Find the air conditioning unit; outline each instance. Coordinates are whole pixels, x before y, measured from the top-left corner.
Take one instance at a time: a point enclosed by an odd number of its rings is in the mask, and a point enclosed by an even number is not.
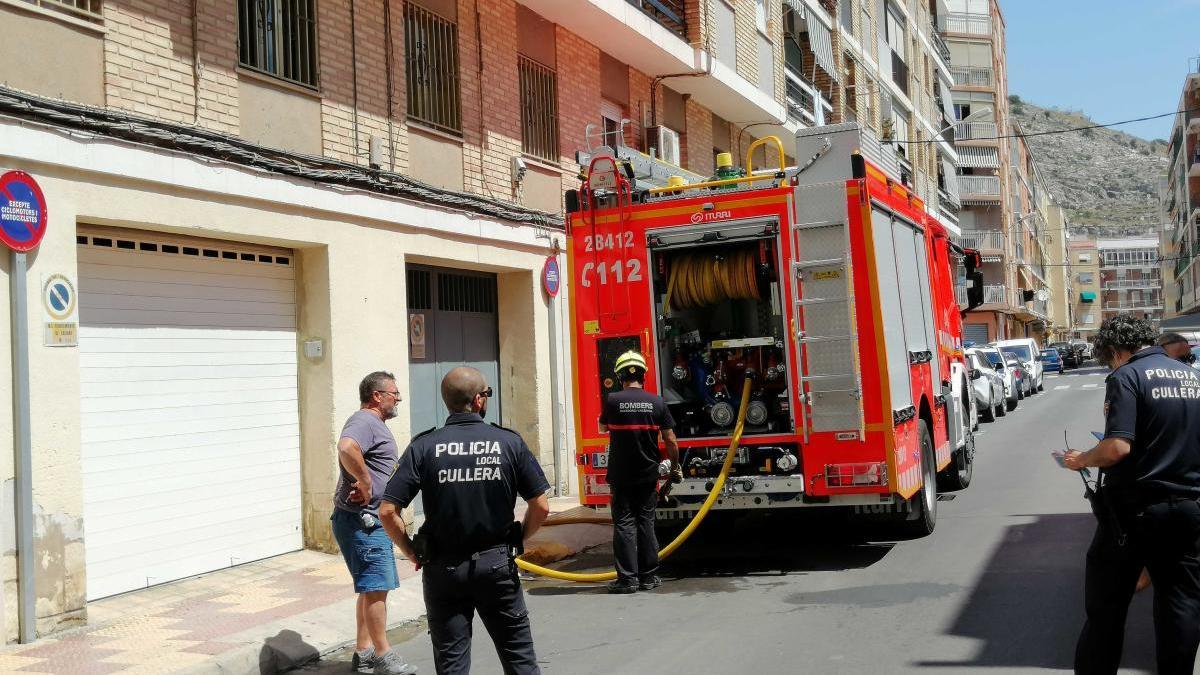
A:
[[[680,138],[678,132],[661,125],[648,128],[646,143],[652,156],[677,166],[681,165],[680,150]]]

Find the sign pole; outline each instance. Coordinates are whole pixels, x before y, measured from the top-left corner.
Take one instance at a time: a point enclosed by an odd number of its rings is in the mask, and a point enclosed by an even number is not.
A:
[[[36,614],[34,577],[31,430],[29,372],[29,339],[27,297],[27,254],[13,250],[11,254],[10,277],[10,290],[14,433],[16,474],[16,506],[19,642],[28,644],[36,639]]]

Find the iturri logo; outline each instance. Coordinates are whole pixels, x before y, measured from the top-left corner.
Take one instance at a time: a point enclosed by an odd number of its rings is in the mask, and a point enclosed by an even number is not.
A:
[[[732,215],[731,211],[725,210],[720,211],[702,211],[691,214],[690,220],[692,224],[697,224],[722,220],[730,218]]]

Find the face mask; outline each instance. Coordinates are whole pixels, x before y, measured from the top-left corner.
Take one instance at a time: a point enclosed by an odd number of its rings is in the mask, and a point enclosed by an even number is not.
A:
[[[487,410],[487,399],[485,399],[478,413],[481,418],[486,418]]]

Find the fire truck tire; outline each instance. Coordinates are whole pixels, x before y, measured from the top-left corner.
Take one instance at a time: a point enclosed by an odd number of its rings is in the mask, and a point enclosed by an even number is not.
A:
[[[928,425],[924,420],[920,420],[918,430],[919,436],[921,469],[923,478],[923,487],[909,499],[910,507],[899,527],[902,534],[912,538],[918,538],[930,535],[935,528],[938,498],[937,493],[936,459],[934,455],[932,439]]]
[[[951,461],[938,475],[938,487],[940,491],[957,491],[965,489],[969,486],[973,478],[975,447],[974,433],[968,433],[963,447],[952,454]]]

